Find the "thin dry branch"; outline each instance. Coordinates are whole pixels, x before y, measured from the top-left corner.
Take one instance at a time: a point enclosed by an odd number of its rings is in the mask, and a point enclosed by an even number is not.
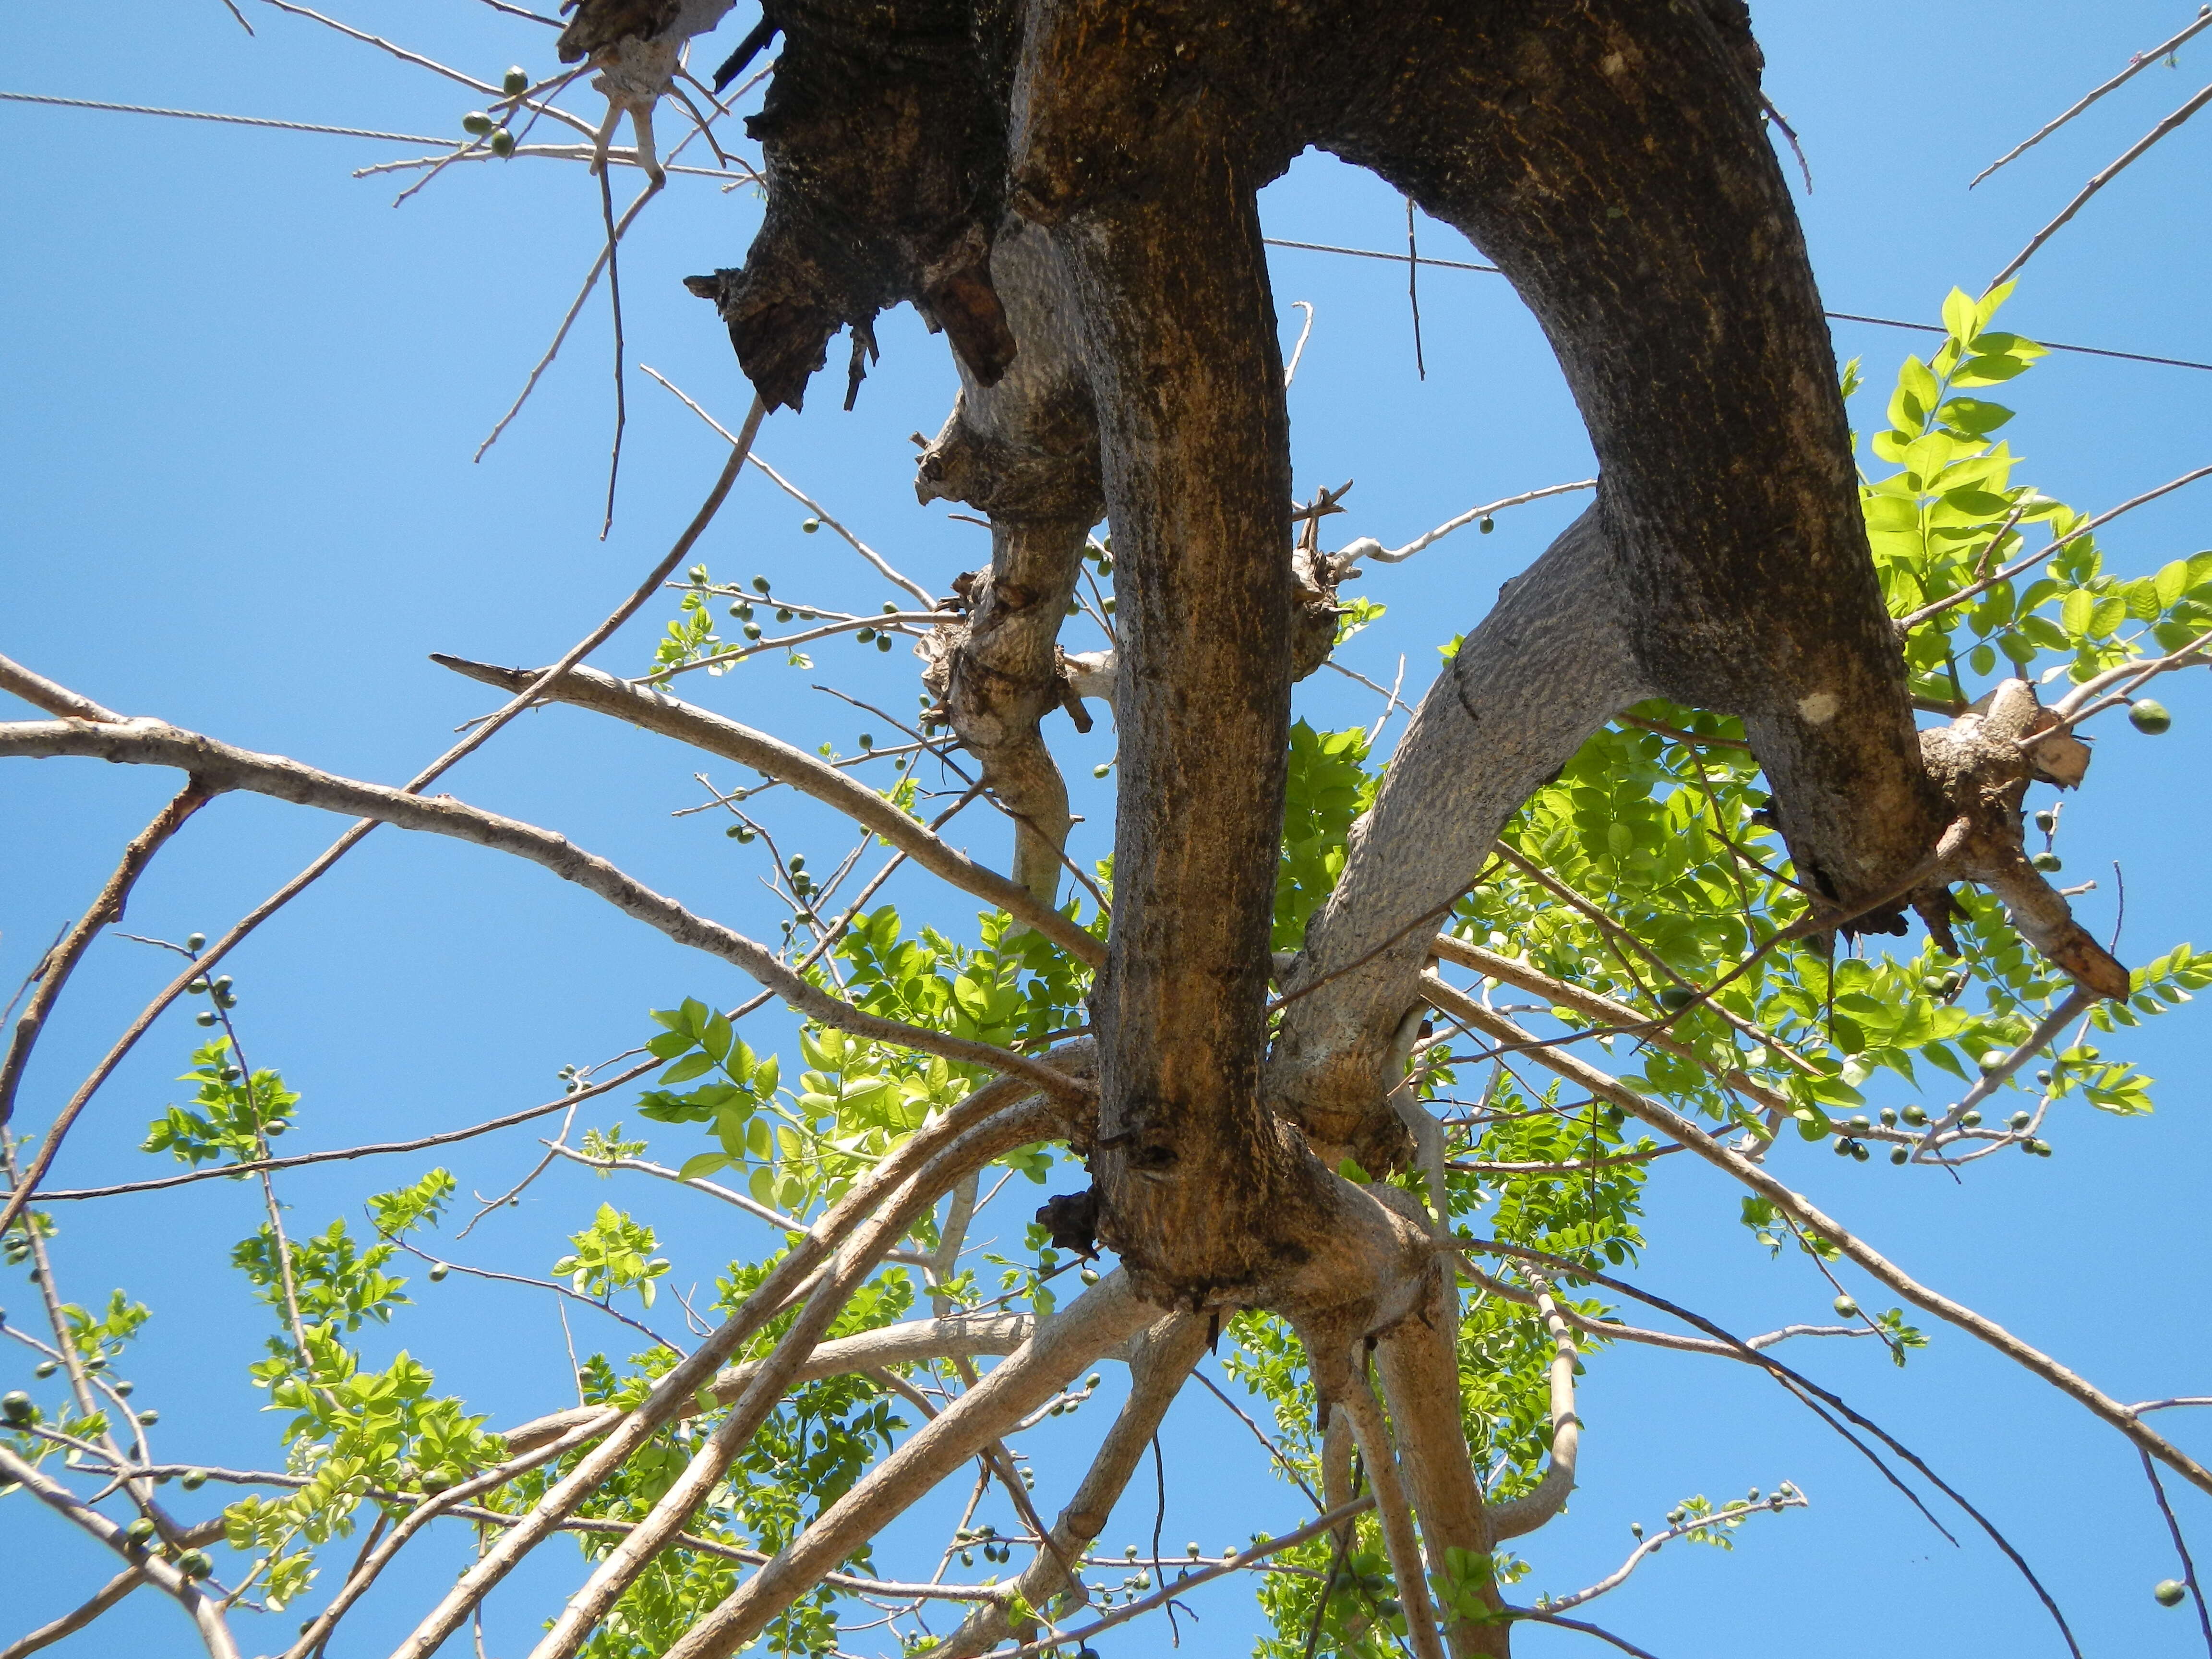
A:
[[[235,923],[155,997],[112,1044],[58,1115],[27,1173],[16,1182],[15,1201],[36,1190],[70,1126],[103,1083],[193,978],[207,973],[245,938],[331,868],[376,827],[378,820],[365,817],[347,830],[297,875]],[[729,493],[767,410],[757,397],[718,479],[670,550],[624,601],[548,670],[543,680],[556,679],[597,649],[653,596],[713,520]],[[528,687],[410,781],[401,793],[415,795],[479,747],[536,702],[543,683]],[[36,685],[59,693],[63,689],[0,656],[0,674],[11,690]],[[88,709],[100,707],[79,698]]]
[[[1916,1306],[1966,1331],[2070,1397],[2201,1489],[2212,1494],[2212,1472],[2143,1424],[2134,1413],[2066,1367],[1985,1316],[1921,1284],[1748,1158],[1728,1149],[1692,1121],[1569,1054],[1540,1045],[1531,1049],[1537,1061],[1674,1138],[1771,1203],[1800,1226],[1826,1239],[1865,1271]],[[1510,1020],[1463,998],[1454,1014],[1505,1041],[1534,1043],[1529,1033]]]
[[[2088,106],[2139,73],[2175,52],[2180,46],[2212,23],[2212,8],[2201,8],[2197,19],[2150,52],[2135,54],[2127,68],[2099,86],[1981,171],[1968,183],[1970,190],[2086,110]]]
[[[256,754],[149,719],[98,726],[67,722],[0,724],[0,757],[92,757],[121,763],[177,766],[218,788],[237,788],[411,830],[442,835],[526,859],[583,888],[676,941],[729,961],[809,1017],[849,1033],[1022,1078],[1057,1098],[1079,1102],[1088,1091],[1061,1073],[996,1045],[951,1036],[862,1012],[792,972],[769,949],[719,923],[699,916],[553,832],[466,805],[448,795],[429,799],[325,773],[282,757]]]
[[[963,1175],[1037,1134],[1041,1114],[1022,1102],[1024,1091],[1004,1079],[983,1087],[907,1140],[828,1211],[788,1252],[722,1327],[656,1383],[651,1393],[497,1542],[488,1548],[397,1650],[393,1659],[428,1659],[491,1589],[661,1427],[686,1409],[731,1354],[798,1296],[811,1293],[818,1272],[835,1252],[831,1279],[864,1261],[872,1263]],[[787,1368],[774,1382],[779,1394],[796,1366],[788,1341],[778,1350]],[[305,1636],[288,1659],[303,1659],[313,1644]]]
[[[2179,128],[2212,100],[2212,84],[2209,84],[2174,112],[2159,123],[2142,139],[2090,180],[2054,219],[2039,230],[2019,254],[1992,278],[1988,287],[1993,289],[2010,278],[2099,191],[2165,137]]]
[[[1082,961],[1097,967],[1104,962],[1104,943],[1014,881],[969,859],[874,790],[798,747],[715,714],[594,670],[575,668],[547,684],[544,693],[553,699],[611,715],[768,775],[832,807],[952,884],[1000,908]],[[499,668],[439,653],[432,659],[471,678],[507,688],[541,678],[532,670]]]
[[[192,1620],[211,1659],[238,1659],[238,1652],[224,1620],[222,1607],[170,1562],[127,1540],[124,1528],[82,1501],[74,1492],[3,1446],[0,1446],[0,1475],[12,1480],[109,1547],[183,1607]]]
[[[83,1603],[0,1650],[0,1659],[22,1659],[87,1626],[149,1580],[142,1568],[133,1565],[124,1569]]]
[[[210,792],[193,778],[127,846],[117,866],[92,904],[33,971],[38,987],[15,1022],[5,1055],[0,1057],[0,1127],[9,1123],[17,1089],[43,1025],[77,964],[101,927],[121,920],[131,890],[155,854],[210,797]],[[14,1197],[0,1212],[0,1234],[7,1231],[21,1205]]]
[[[1598,480],[1591,479],[1546,487],[1510,495],[1468,510],[1395,550],[1386,550],[1373,538],[1360,538],[1334,556],[1340,561],[1362,559],[1381,563],[1401,562],[1463,526],[1490,517],[1498,512],[1553,496],[1596,489]]]

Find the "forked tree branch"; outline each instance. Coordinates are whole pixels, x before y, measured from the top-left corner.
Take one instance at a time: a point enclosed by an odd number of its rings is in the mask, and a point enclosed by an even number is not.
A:
[[[1031,1562],[989,1605],[979,1607],[934,1650],[944,1659],[975,1659],[1009,1637],[1025,1641],[1035,1632],[1033,1625],[1017,1628],[1009,1616],[1012,1597],[1017,1595],[1031,1607],[1044,1607],[1064,1591],[1080,1602],[1088,1598],[1080,1581],[1063,1563],[1079,1560],[1101,1532],[1173,1400],[1206,1348],[1206,1323],[1194,1315],[1176,1314],[1156,1323],[1135,1340],[1128,1394],[1087,1471]]]
[[[669,1651],[668,1659],[727,1659],[830,1570],[993,1439],[1000,1437],[1093,1360],[1156,1319],[1158,1313],[1138,1298],[1119,1270],[1041,1324],[1033,1340],[890,1454],[772,1561],[694,1624]],[[548,1659],[543,1644],[537,1659]]]
[[[0,1475],[19,1485],[120,1555],[158,1588],[179,1601],[193,1621],[211,1659],[238,1659],[237,1650],[223,1617],[222,1607],[169,1561],[128,1540],[124,1528],[87,1504],[74,1493],[4,1446],[0,1446]]]
[[[737,1349],[810,1285],[830,1254],[896,1193],[897,1215],[908,1218],[926,1206],[911,1189],[948,1187],[966,1170],[1021,1143],[1004,1137],[1033,1138],[1033,1126],[1016,1085],[1002,1079],[983,1087],[908,1139],[824,1213],[723,1326],[670,1372],[497,1543],[488,1550],[400,1651],[426,1656],[464,1621],[481,1597],[660,1429],[696,1406],[696,1396]],[[331,1626],[366,1588],[366,1581],[349,1585],[291,1648],[286,1659],[303,1659],[326,1640]],[[416,1519],[411,1516],[371,1555],[369,1577],[390,1559]],[[599,1437],[586,1425],[547,1443],[562,1450]],[[542,1445],[528,1455],[533,1466],[550,1455]],[[504,1477],[470,1487],[487,1491]]]

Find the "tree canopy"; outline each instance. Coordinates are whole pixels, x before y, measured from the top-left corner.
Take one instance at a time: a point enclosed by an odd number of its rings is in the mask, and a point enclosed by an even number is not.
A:
[[[526,1602],[532,1659],[757,1651],[1088,1659],[1116,1640],[1192,1640],[1189,1597],[1218,1579],[1249,1578],[1244,1626],[1226,1640],[1281,1659],[1504,1655],[1516,1640],[1644,1650],[1592,1606],[1669,1541],[1728,1546],[1808,1506],[1784,1477],[1739,1498],[1683,1497],[1614,1571],[1562,1584],[1544,1565],[1546,1528],[1569,1525],[1584,1431],[1577,1381],[1632,1348],[1749,1368],[1842,1437],[1934,1538],[1979,1534],[2082,1652],[2045,1563],[1948,1477],[1943,1435],[1870,1408],[1828,1374],[1827,1351],[1879,1349],[1908,1373],[1938,1338],[1980,1343],[2108,1431],[2173,1525],[2155,1597],[2205,1616],[2174,1508],[2212,1478],[2160,1413],[2202,1401],[2129,1400],[1946,1290],[1942,1262],[1906,1267],[1840,1205],[1815,1202],[1812,1154],[1970,1183],[1990,1161],[2051,1158],[2085,1111],[2140,1117],[2154,1094],[2134,1045],[2212,966],[2161,930],[2156,893],[2124,947],[2079,916],[2064,818],[2097,740],[2148,742],[2212,659],[2212,551],[2151,556],[2106,528],[2212,471],[2152,480],[2118,504],[2070,501],[2002,430],[2039,396],[2053,348],[2017,330],[2020,267],[2082,204],[2078,198],[1997,281],[1932,306],[1924,350],[1838,362],[1787,173],[1794,136],[1731,0],[1674,5],[776,4],[756,20],[710,0],[504,5],[517,66],[501,77],[454,68],[285,0],[250,7],[396,57],[480,103],[409,189],[462,167],[589,167],[605,242],[550,349],[491,438],[527,421],[538,382],[588,302],[612,301],[617,417],[604,511],[635,511],[622,483],[630,398],[648,373],[714,434],[712,481],[599,625],[523,667],[480,659],[468,640],[412,639],[461,681],[493,690],[471,721],[398,786],[112,707],[85,674],[0,658],[0,759],[90,758],[182,776],[52,945],[22,957],[23,982],[0,1066],[10,1267],[0,1480],[16,1512],[76,1528],[113,1558],[13,1657],[166,1595],[213,1656],[361,1647],[372,1607],[398,1659],[476,1642],[489,1601]],[[529,1107],[454,1112],[433,1133],[334,1124],[255,1025],[247,975],[263,928],[374,832],[532,862],[682,952],[690,978],[590,988],[634,1011],[627,1048]],[[1294,489],[1286,361],[1258,196],[1317,147],[1458,232],[1514,286],[1555,354],[1596,458],[1595,477],[1522,484],[1396,548],[1351,485]],[[268,1411],[251,1468],[171,1445],[132,1361],[163,1309],[72,1272],[70,1234],[214,1185],[258,1323],[234,1405]],[[878,318],[902,304],[943,334],[960,386],[913,483],[989,534],[988,561],[951,578],[919,574],[837,514],[839,482],[762,456],[829,362],[848,410],[880,354]],[[681,834],[720,827],[776,908],[749,934],[691,870],[506,814],[460,767],[516,726],[647,734],[660,764],[696,769]],[[125,910],[141,879],[250,795],[352,826],[261,902],[182,937],[141,936]],[[1692,1164],[1729,1183],[1752,1247],[1819,1276],[1831,1311],[1768,1332],[1728,1328],[1646,1237],[1653,1194]],[[1396,568],[1543,501],[1580,510],[1493,602],[1434,618],[1427,686],[1352,667]],[[416,1303],[520,1289],[560,1308],[571,1374],[534,1377],[510,1419],[441,1382],[438,1354],[398,1346]],[[1275,1510],[1210,1546],[1165,1534],[1170,1408],[1249,1444],[1280,1477]],[[750,410],[629,361],[623,284],[681,279],[727,329]],[[157,954],[167,981],[71,1077],[44,1060],[43,1036],[82,961],[128,947]],[[764,476],[813,546],[842,546],[775,579],[747,574],[722,519],[740,480]],[[641,269],[631,227],[695,173],[759,203],[749,247],[728,218],[684,222],[690,264]],[[780,672],[819,672],[865,726],[818,747],[759,724],[755,689]],[[566,1170],[593,1186],[522,1248],[534,1265],[484,1257],[472,1237]],[[1319,725],[1292,688],[1327,670],[1382,696],[1379,720]],[[165,1043],[185,1069],[160,1109],[128,1116],[109,1082]],[[464,1197],[454,1153],[521,1128],[510,1186]],[[288,1195],[298,1171],[373,1158],[330,1212]],[[715,1206],[704,1259],[665,1243],[669,1205]],[[131,1145],[137,1173],[71,1178],[84,1139]],[[411,1571],[447,1534],[468,1541],[454,1577]],[[1102,1539],[1157,1488],[1148,1544]],[[1075,807],[1109,799],[1113,821],[1086,852]]]

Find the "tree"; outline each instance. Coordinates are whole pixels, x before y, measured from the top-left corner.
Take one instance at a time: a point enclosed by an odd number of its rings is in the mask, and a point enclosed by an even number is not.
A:
[[[343,1221],[295,1239],[270,1181],[297,1097],[246,1063],[224,956],[301,883],[187,958],[126,1051],[178,995],[200,994],[195,1097],[149,1127],[191,1178],[258,1176],[265,1220],[236,1263],[278,1318],[258,1382],[295,1414],[289,1466],[224,1512],[246,1565],[204,1589],[207,1525],[173,1524],[155,1499],[165,1474],[103,1369],[144,1317],[121,1295],[99,1316],[60,1300],[43,1233],[54,1153],[112,1060],[11,1152],[10,1248],[35,1273],[67,1395],[15,1403],[3,1472],[125,1558],[109,1601],[150,1581],[198,1620],[212,1651],[249,1589],[274,1605],[318,1596],[292,1653],[313,1653],[406,1545],[442,1516],[477,1525],[477,1559],[399,1650],[422,1656],[458,1632],[483,1596],[556,1529],[583,1537],[593,1566],[536,1650],[720,1654],[836,1647],[846,1594],[924,1604],[944,1594],[871,1571],[870,1541],[974,1462],[1021,1532],[971,1528],[947,1552],[1021,1567],[932,1651],[1076,1649],[1193,1578],[1260,1564],[1281,1651],[1504,1653],[1516,1623],[1577,1626],[1581,1596],[1519,1605],[1506,1549],[1560,1512],[1577,1457],[1580,1346],[1648,1340],[1766,1368],[1869,1449],[1934,1479],[1914,1451],[1765,1352],[1676,1308],[1698,1335],[1620,1324],[1638,1195],[1654,1159],[1686,1149],[1742,1182],[1745,1220],[1996,1347],[2211,1492],[2212,1476],[2135,1409],[1889,1262],[1765,1168],[1790,1126],[1855,1158],[1955,1164],[2040,1134],[2052,1100],[2141,1109],[2145,1081],[2084,1041],[2178,1001],[2208,976],[2186,945],[2130,973],[2078,924],[2029,850],[2023,800],[2084,781],[2076,726],[2204,657],[2212,556],[2106,574],[2093,532],[2102,522],[2014,483],[1990,401],[2042,348],[1996,327],[2008,288],[1953,295],[1936,352],[1906,362],[1862,477],[1741,7],[775,9],[715,78],[726,83],[781,33],[761,113],[763,229],[740,266],[694,277],[759,395],[692,527],[598,630],[542,669],[440,659],[510,695],[405,789],[356,781],[106,708],[9,664],[5,688],[52,716],[0,729],[0,752],[170,766],[188,781],[40,967],[0,1079],[9,1105],[44,1021],[139,872],[208,799],[247,790],[537,862],[764,988],[745,1008],[659,1011],[649,1060],[556,1103],[581,1103],[658,1070],[647,1117],[709,1136],[678,1166],[613,1130],[547,1153],[705,1185],[787,1235],[760,1261],[734,1262],[690,1352],[582,1367],[583,1403],[495,1435],[405,1355],[379,1370],[347,1338],[400,1301],[454,1182],[441,1169],[375,1195],[359,1239]],[[1359,562],[1401,556],[1358,539],[1325,551],[1322,526],[1340,502],[1291,501],[1285,382],[1253,196],[1310,143],[1374,170],[1497,261],[1545,325],[1600,461],[1595,501],[1454,643],[1384,771],[1364,733],[1293,727],[1289,688],[1329,656]],[[948,600],[892,574],[913,605],[781,601],[688,563],[771,410],[799,404],[841,329],[857,392],[881,309],[908,301],[947,335],[963,390],[918,489],[987,515],[994,554]],[[753,770],[852,817],[864,833],[828,878],[770,841],[793,920],[770,949],[556,833],[426,792],[434,781],[542,700],[611,715]],[[1250,1550],[1171,1562],[1158,1543],[1118,1593],[1085,1583],[1085,1554],[1201,1354],[1224,1347],[1275,1418],[1313,1522]],[[679,675],[845,633],[917,638],[928,705],[886,788],[662,689]],[[662,186],[651,114],[726,6],[587,4],[561,37],[563,60],[599,70],[607,122],[557,112],[560,87],[519,74],[459,154],[505,159],[564,118],[615,161],[615,119],[635,125],[643,205]],[[1044,733],[1058,710],[1109,709],[1121,744],[1112,861],[1063,902],[1068,793]],[[1007,1442],[1110,1354],[1131,1386],[1055,1520]],[[1064,1146],[1094,1178],[1041,1209],[1000,1295],[961,1258],[988,1166],[1034,1170]],[[552,1269],[568,1295],[649,1307],[667,1267],[652,1230],[611,1202]],[[1011,877],[935,833],[907,763],[956,744],[1014,827]],[[844,897],[878,842],[991,906],[975,945]],[[583,659],[682,573],[653,672],[625,680]],[[1958,1098],[1875,1121],[1861,1085],[1925,1063],[1957,1075]],[[1071,656],[1059,641],[1077,592],[1111,580],[1111,650]],[[1663,1536],[1717,1537],[1796,1491],[1681,1507]],[[739,1022],[777,998],[800,1015],[798,1066],[740,1038]],[[143,1522],[118,1523],[50,1468],[64,1451]],[[1902,1306],[1830,1333],[1921,1341]],[[2057,1051],[2002,1129],[1982,1105]],[[1497,1009],[1481,982],[1540,999],[1534,1029]],[[746,844],[765,834],[731,791],[716,801]],[[316,1553],[367,1522],[350,1566]],[[715,637],[713,605],[744,624],[746,645]]]

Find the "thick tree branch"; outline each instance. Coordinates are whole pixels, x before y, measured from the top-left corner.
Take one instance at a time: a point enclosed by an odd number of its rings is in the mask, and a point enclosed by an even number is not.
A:
[[[192,1620],[211,1659],[238,1659],[237,1650],[224,1620],[222,1607],[170,1562],[126,1539],[125,1529],[4,1446],[0,1446],[0,1475],[15,1482],[116,1552],[157,1587],[179,1602]]]
[[[1033,1138],[1044,1125],[1012,1082],[1002,1079],[980,1089],[937,1121],[925,1126],[836,1202],[776,1266],[726,1322],[658,1382],[650,1394],[494,1546],[489,1547],[395,1653],[395,1659],[428,1659],[489,1590],[662,1427],[688,1409],[736,1349],[797,1297],[806,1292],[834,1251],[841,1267],[885,1251],[939,1196],[970,1170]],[[305,1655],[328,1629],[303,1634],[290,1659]],[[870,1221],[887,1202],[891,1207],[884,1219]]]
[[[961,393],[943,430],[921,457],[915,489],[921,501],[961,500],[988,514],[992,526],[992,565],[955,583],[969,609],[963,620],[945,623],[923,648],[929,664],[923,678],[1000,801],[1016,819],[1015,878],[1049,906],[1056,891],[1070,818],[1065,783],[1040,731],[1042,720],[1066,702],[1056,641],[1078,578],[1088,531],[1105,510],[1099,479],[1097,422],[1082,363],[1075,355],[1073,304],[1047,236],[1010,221],[992,248],[991,275],[1022,349],[1002,378],[987,386],[963,364]]]
[[[1544,1320],[1554,1347],[1548,1371],[1553,1436],[1547,1469],[1537,1486],[1522,1496],[1492,1505],[1489,1510],[1493,1534],[1501,1540],[1526,1534],[1541,1527],[1562,1510],[1577,1481],[1580,1422],[1575,1410],[1574,1370],[1577,1358],[1568,1321],[1547,1281],[1531,1267],[1523,1270],[1534,1289],[1532,1299]]]
[[[994,1603],[977,1608],[935,1651],[945,1659],[974,1659],[1010,1637],[1026,1641],[1034,1632],[1034,1626],[1014,1626],[1008,1616],[1008,1597],[1016,1593],[1032,1607],[1045,1607],[1061,1592],[1072,1593],[1079,1603],[1087,1599],[1080,1582],[1062,1563],[1079,1560],[1101,1532],[1173,1400],[1206,1348],[1206,1322],[1192,1315],[1176,1314],[1157,1322],[1133,1340],[1129,1392],[1094,1459],[1033,1560]]]
[[[1117,1271],[1041,1324],[1031,1341],[892,1452],[772,1561],[695,1624],[669,1652],[668,1659],[727,1659],[818,1579],[989,1442],[1000,1437],[1093,1360],[1156,1319],[1158,1313],[1138,1297],[1126,1276]]]

